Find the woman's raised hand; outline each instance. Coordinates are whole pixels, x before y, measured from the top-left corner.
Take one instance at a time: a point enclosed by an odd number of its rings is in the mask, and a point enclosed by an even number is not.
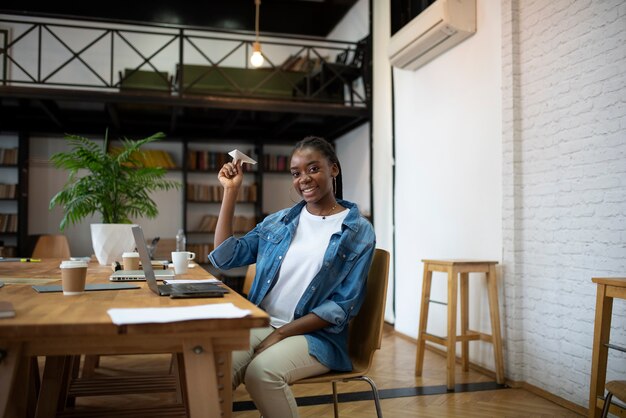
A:
[[[243,178],[243,171],[241,165],[242,164],[239,160],[237,163],[229,162],[224,164],[220,170],[218,174],[218,179],[224,188],[237,188],[241,186]]]

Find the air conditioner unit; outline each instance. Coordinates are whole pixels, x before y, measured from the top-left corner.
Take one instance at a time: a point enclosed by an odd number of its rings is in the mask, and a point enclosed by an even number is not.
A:
[[[395,67],[411,70],[415,70],[449,49],[476,32],[476,0],[437,0],[392,36],[389,45],[389,56],[391,64]]]

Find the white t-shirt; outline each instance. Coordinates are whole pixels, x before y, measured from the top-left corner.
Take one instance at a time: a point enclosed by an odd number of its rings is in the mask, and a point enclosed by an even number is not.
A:
[[[322,266],[324,256],[332,235],[341,230],[341,226],[349,211],[347,210],[325,217],[312,215],[307,211],[305,206],[300,213],[298,225],[293,239],[282,263],[277,282],[261,302],[260,307],[270,315],[270,324],[277,329],[293,320],[295,307],[311,282]]]

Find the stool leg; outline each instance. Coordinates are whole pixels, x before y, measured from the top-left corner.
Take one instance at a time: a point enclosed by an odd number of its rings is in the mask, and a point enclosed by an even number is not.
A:
[[[467,335],[469,327],[469,294],[468,287],[469,273],[460,273],[460,295],[461,299],[460,303],[461,317],[461,336],[465,337]],[[461,355],[462,371],[469,371],[469,341],[464,339],[463,339],[461,346],[462,348]]]
[[[425,347],[424,333],[426,334],[428,317],[430,296],[432,277],[432,272],[429,268],[429,264],[425,262],[424,266],[423,279],[422,294],[420,312],[419,327],[418,331],[415,376],[422,376]]]
[[[589,413],[590,418],[600,417],[601,411],[597,406],[597,398],[604,395],[608,354],[608,348],[605,344],[609,342],[610,336],[613,298],[606,295],[606,286],[603,284],[597,284],[597,291],[594,330],[594,337],[592,351],[592,365],[590,386]]]
[[[488,275],[487,273],[489,306],[492,331],[492,340],[495,360],[496,374],[496,379],[497,383],[502,384],[505,382],[504,373],[503,350],[501,336],[501,330],[499,308],[497,288],[497,279],[495,265],[490,265]]]
[[[447,388],[449,391],[453,391],[455,386],[455,372],[456,350],[456,339],[457,295],[457,271],[452,266],[448,270],[448,316],[447,320],[448,324],[447,347]]]
[[[610,409],[610,407],[613,395],[610,391],[608,393],[605,398],[601,416],[602,418],[606,418]]]

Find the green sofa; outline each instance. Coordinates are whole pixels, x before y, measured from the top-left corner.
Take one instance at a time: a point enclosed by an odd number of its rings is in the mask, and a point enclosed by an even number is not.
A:
[[[172,79],[167,72],[157,72],[149,70],[142,70],[130,69],[126,68],[124,72],[119,74],[120,80],[120,90],[136,90],[161,92],[165,92],[169,93],[171,90]]]
[[[247,68],[219,67],[185,64],[182,70],[182,93],[235,95],[240,96],[273,98],[292,98],[294,87],[304,79],[307,73],[296,71],[287,71],[268,68]],[[177,72],[177,80],[181,79],[180,67]]]

